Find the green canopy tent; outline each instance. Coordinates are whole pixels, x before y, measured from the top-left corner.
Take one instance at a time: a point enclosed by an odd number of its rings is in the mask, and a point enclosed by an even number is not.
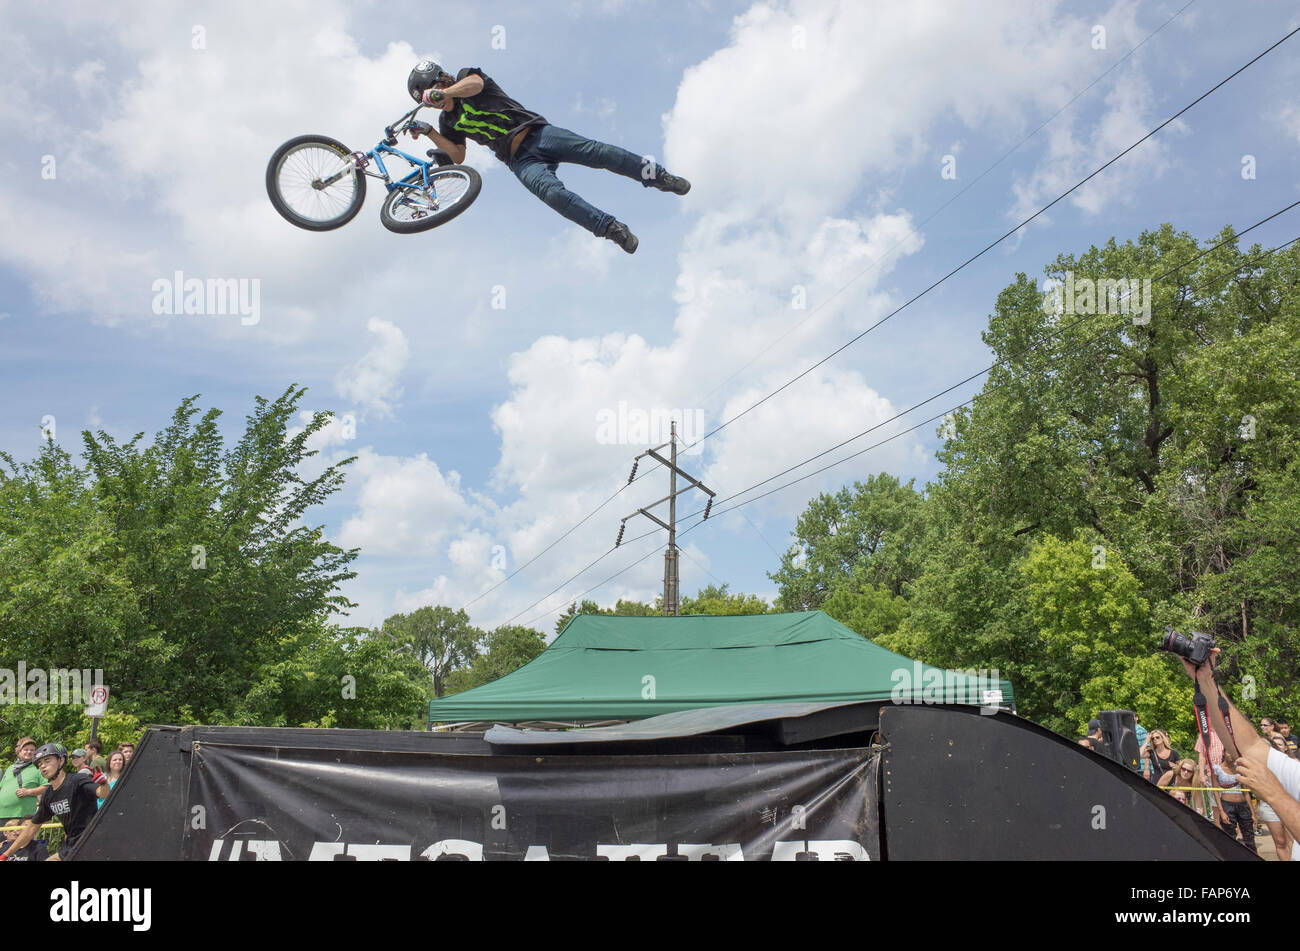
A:
[[[890,700],[912,703],[954,703],[1012,708],[1014,699],[1010,682],[1000,679],[997,672],[956,672],[930,666],[882,648],[821,611],[764,615],[663,617],[576,616],[544,652],[527,665],[491,683],[428,703],[429,722],[496,722],[633,720],[681,711],[734,704]]]

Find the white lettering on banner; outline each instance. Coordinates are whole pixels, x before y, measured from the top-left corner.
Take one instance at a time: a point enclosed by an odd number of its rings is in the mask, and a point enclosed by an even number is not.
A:
[[[596,844],[595,858],[613,861],[654,861],[674,855],[689,861],[746,861],[744,851],[740,843],[671,843],[635,844]],[[869,861],[869,856],[862,845],[852,840],[797,840],[775,842],[771,861],[796,861],[801,854],[818,861]],[[313,842],[308,861],[332,861],[341,856],[360,861],[411,861],[413,847],[407,844],[351,843],[332,841]],[[484,844],[462,839],[446,839],[435,842],[418,854],[424,859],[435,860],[448,856],[458,856],[470,861],[484,861]],[[281,843],[276,840],[229,839],[228,861],[240,860],[245,850],[259,861],[282,861]],[[549,849],[543,845],[528,845],[523,861],[550,861]],[[227,841],[218,838],[211,845],[209,861],[220,861]]]
[[[80,887],[79,882],[73,879],[68,888],[57,888],[51,891],[50,921],[61,923],[92,922],[131,922],[134,931],[148,931],[151,926],[151,888],[130,888]]]
[[[626,861],[634,858],[643,861],[653,861],[667,854],[668,844],[599,845],[597,845],[597,856],[614,861]]]
[[[777,842],[774,847],[771,861],[795,861],[800,853],[811,853],[816,855],[818,861],[834,861],[839,860],[868,861],[869,857],[863,847],[858,843],[851,840],[828,840],[822,841],[810,840],[806,842],[799,841]]]
[[[444,855],[461,855],[472,861],[483,861],[483,848],[482,844],[466,840],[456,839],[446,839],[433,843],[420,854],[433,861]]]
[[[678,844],[677,849],[677,855],[686,857],[689,861],[701,861],[707,855],[715,856],[720,861],[744,861],[744,856],[739,843],[729,843],[720,845],[708,844]]]

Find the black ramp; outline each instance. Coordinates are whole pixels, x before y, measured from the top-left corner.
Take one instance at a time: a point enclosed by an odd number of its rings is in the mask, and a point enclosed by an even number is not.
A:
[[[1005,713],[983,716],[974,708],[890,704],[880,711],[881,734],[887,748],[882,761],[882,824],[884,857],[893,860],[1196,860],[1255,859],[1256,855],[1136,774],[1030,721]]]
[[[151,727],[145,734],[126,769],[74,850],[62,857],[77,860],[105,860],[127,858],[138,860],[175,860],[179,855],[188,820],[187,797],[192,729],[175,727]]]

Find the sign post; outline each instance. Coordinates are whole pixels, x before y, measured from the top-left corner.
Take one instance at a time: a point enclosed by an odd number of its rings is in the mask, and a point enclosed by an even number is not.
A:
[[[109,688],[104,685],[96,685],[91,689],[89,706],[85,709],[85,715],[91,719],[92,724],[90,738],[94,740],[97,736],[98,719],[106,715],[109,692]]]

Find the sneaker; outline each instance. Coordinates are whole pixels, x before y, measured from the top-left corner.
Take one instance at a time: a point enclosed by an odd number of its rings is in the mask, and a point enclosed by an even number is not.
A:
[[[605,237],[610,240],[630,254],[635,252],[639,244],[639,240],[626,225],[616,220],[609,225]]]
[[[648,182],[649,187],[653,187],[663,191],[685,196],[691,188],[691,183],[686,179],[671,174],[661,168],[658,178]]]

